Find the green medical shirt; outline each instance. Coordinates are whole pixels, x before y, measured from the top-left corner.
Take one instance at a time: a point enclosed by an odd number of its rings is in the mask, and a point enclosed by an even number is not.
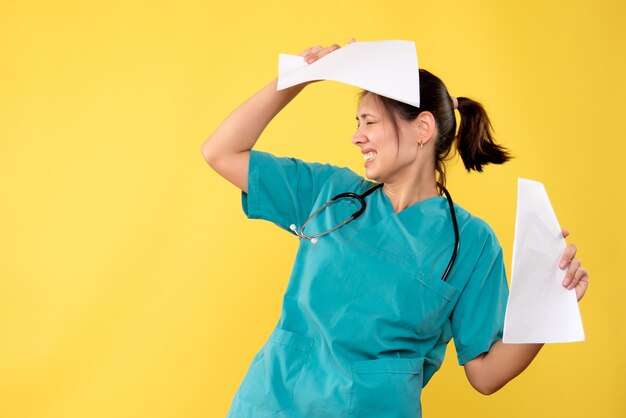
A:
[[[445,282],[440,279],[452,255],[454,236],[447,200],[439,196],[419,202],[397,213],[381,188],[366,197],[367,208],[359,218],[319,239],[316,245],[302,238],[284,297],[280,318],[268,341],[256,355],[232,402],[228,417],[307,417],[407,418],[421,416],[420,396],[422,388],[440,367],[449,341],[453,338],[460,365],[489,350],[501,337],[508,290],[501,248],[493,231],[485,222],[455,205],[460,234],[460,248],[455,264]],[[247,192],[242,195],[243,210],[249,218],[268,220],[288,231],[291,224],[300,227],[313,212],[337,194],[350,191],[361,194],[375,185],[348,169],[275,156],[257,151],[251,151]],[[333,227],[354,213],[355,203],[342,201],[324,210],[309,223],[305,232],[310,235]]]

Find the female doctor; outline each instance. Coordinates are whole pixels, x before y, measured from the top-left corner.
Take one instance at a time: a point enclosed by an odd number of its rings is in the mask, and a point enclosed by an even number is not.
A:
[[[542,344],[503,344],[501,340],[508,290],[501,248],[490,226],[452,202],[445,188],[445,158],[455,143],[466,169],[480,171],[487,163],[505,163],[510,155],[492,140],[488,117],[479,102],[450,96],[440,78],[420,69],[420,109],[368,92],[363,92],[356,114],[357,128],[351,140],[364,156],[366,180],[348,169],[275,156],[252,149],[267,124],[306,86],[300,85],[277,92],[276,79],[233,111],[202,146],[203,157],[215,171],[242,190],[242,207],[248,217],[268,220],[300,237],[300,244],[278,322],[268,341],[255,357],[232,402],[228,417],[311,417],[404,418],[421,416],[420,396],[422,388],[441,365],[447,343],[452,339],[471,386],[484,395],[497,391],[526,368],[541,348]],[[559,264],[565,270],[563,286],[575,291],[579,301],[587,289],[588,275],[576,257],[576,246],[568,245]],[[339,48],[335,46],[310,48],[301,54],[309,64]],[[455,109],[460,115],[460,127],[456,133]],[[352,197],[333,198],[349,191]]]

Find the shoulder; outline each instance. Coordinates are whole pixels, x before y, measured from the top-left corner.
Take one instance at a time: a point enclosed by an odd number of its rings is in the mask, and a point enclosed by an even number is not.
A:
[[[250,169],[263,170],[267,176],[280,175],[288,178],[292,181],[302,181],[313,182],[326,189],[344,192],[350,191],[355,192],[368,189],[372,183],[366,180],[349,168],[328,163],[314,162],[292,157],[282,156],[278,156],[264,151],[254,150],[250,150]]]
[[[479,217],[474,215],[455,203],[455,211],[456,211],[460,230],[461,242],[465,241],[467,244],[472,246],[474,250],[478,250],[481,255],[490,256],[501,251],[501,247],[497,237],[493,229],[486,221]]]
[[[349,168],[345,167],[337,167],[337,170],[331,178],[333,185],[345,191],[350,191],[358,193],[361,193],[376,184],[367,180]]]

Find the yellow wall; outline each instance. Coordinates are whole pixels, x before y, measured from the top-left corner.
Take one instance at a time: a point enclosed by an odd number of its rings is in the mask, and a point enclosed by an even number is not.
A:
[[[517,175],[544,181],[562,225],[570,229],[593,283],[581,306],[587,342],[547,346],[527,372],[492,397],[483,397],[470,389],[450,347],[444,368],[427,387],[423,398],[426,417],[626,417],[625,304],[626,282],[623,277],[624,196],[625,108],[625,7],[621,1],[434,2],[404,1],[230,1],[13,1],[0,2],[0,418],[132,417],[223,417],[250,361],[276,323],[297,240],[267,223],[247,221],[241,211],[238,192],[210,170],[200,155],[200,144],[230,110],[276,75],[278,52],[297,53],[308,46],[349,40],[411,39],[416,42],[421,65],[442,77],[453,94],[481,100],[490,112],[499,140],[513,151],[517,159],[504,167],[489,167],[484,175],[466,174],[456,162],[448,183],[457,201],[492,224],[510,261],[513,235]],[[354,88],[329,82],[311,86],[272,124],[258,146],[263,150],[349,166],[362,173],[360,154],[349,142],[354,126]]]

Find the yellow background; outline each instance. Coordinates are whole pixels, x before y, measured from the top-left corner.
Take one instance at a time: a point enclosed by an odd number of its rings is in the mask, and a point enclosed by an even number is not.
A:
[[[490,398],[471,390],[450,346],[445,366],[426,388],[423,401],[426,417],[626,417],[625,314],[623,264],[625,155],[625,7],[621,1],[433,2],[405,1],[175,1],[2,1],[0,7],[0,418],[136,417],[223,417],[250,361],[275,325],[298,240],[267,223],[247,221],[240,209],[240,193],[210,170],[199,153],[202,142],[233,108],[276,76],[278,52],[297,53],[308,46],[357,40],[408,39],[416,41],[421,66],[442,77],[453,95],[474,97],[488,107],[499,141],[511,149],[517,158],[503,167],[488,167],[484,175],[466,174],[457,160],[452,164],[448,187],[456,201],[491,224],[500,239],[510,269],[518,175],[544,181],[562,226],[569,228],[593,283],[581,306],[587,339],[586,343],[548,345],[524,374]],[[362,173],[362,158],[349,139],[354,129],[355,88],[330,82],[310,86],[271,124],[258,149],[347,166]]]

